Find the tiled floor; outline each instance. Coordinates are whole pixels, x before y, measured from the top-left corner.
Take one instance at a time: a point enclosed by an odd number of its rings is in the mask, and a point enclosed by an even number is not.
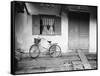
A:
[[[64,71],[75,70],[84,70],[85,69],[80,58],[79,57],[76,53],[69,53],[69,54],[61,56],[62,57],[52,58],[50,56],[38,57],[37,59],[33,59],[28,57],[22,59],[22,60],[18,62],[18,67],[16,73],[16,74],[29,73],[44,72],[60,71]],[[95,67],[96,65],[96,61],[94,60],[93,59],[91,63],[90,61],[90,63],[92,67],[92,69],[95,69],[94,65]]]

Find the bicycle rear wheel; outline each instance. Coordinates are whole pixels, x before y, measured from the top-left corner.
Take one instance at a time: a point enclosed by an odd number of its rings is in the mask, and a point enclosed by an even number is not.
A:
[[[40,51],[37,45],[32,45],[29,50],[29,54],[31,58],[37,58],[39,56],[40,52]]]
[[[61,56],[61,50],[60,46],[56,45],[52,45],[49,49],[50,56],[53,57],[57,57]]]

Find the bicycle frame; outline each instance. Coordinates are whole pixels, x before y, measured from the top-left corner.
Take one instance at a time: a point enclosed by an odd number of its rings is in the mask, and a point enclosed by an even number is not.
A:
[[[53,45],[57,45],[59,43],[53,43],[50,41],[46,41],[49,43],[49,47],[47,48],[43,47],[41,43],[40,45],[41,40],[43,39],[45,38],[41,38],[41,39],[39,37],[39,43],[35,43],[35,45],[37,45],[40,50],[40,46],[41,47],[47,50],[48,52],[49,50],[49,48]],[[37,39],[38,39],[38,38],[37,37]]]

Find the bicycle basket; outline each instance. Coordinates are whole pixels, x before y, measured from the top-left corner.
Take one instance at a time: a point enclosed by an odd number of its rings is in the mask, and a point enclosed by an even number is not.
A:
[[[41,39],[35,38],[34,37],[34,42],[35,44],[39,44]]]

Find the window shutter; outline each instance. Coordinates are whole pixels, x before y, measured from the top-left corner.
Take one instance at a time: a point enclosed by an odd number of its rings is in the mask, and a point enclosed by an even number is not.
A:
[[[40,33],[40,19],[39,15],[32,15],[32,35],[39,35]]]
[[[61,17],[56,17],[55,26],[55,35],[61,35]]]

